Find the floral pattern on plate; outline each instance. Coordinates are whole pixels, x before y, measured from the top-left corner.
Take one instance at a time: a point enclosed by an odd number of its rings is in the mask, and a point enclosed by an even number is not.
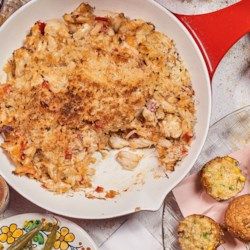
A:
[[[56,235],[56,240],[54,244],[54,249],[59,250],[95,250],[97,249],[94,243],[84,230],[75,224],[63,218],[57,216],[53,216],[36,214],[24,214],[11,217],[4,220],[0,221],[0,241],[2,249],[5,249],[9,246],[16,240],[23,235],[27,233],[38,226],[43,218],[49,222],[58,221],[59,228]],[[32,240],[32,248],[37,250],[42,249],[47,239],[49,233],[45,231],[40,231]]]
[[[3,226],[1,227],[0,242],[3,243],[11,244],[18,238],[23,235],[23,230],[19,228],[18,228],[16,224],[13,223],[8,226]]]

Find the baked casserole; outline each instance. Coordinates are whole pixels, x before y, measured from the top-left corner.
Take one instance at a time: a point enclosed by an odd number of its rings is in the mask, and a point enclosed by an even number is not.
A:
[[[0,86],[1,101],[0,106],[0,126],[4,141],[2,147],[15,165],[14,173],[21,176],[25,175],[41,182],[43,186],[52,191],[59,193],[90,187],[94,172],[90,165],[95,163],[95,153],[105,150],[128,148],[133,149],[155,147],[160,165],[168,171],[173,171],[176,165],[187,153],[192,140],[195,121],[194,93],[189,74],[178,54],[173,41],[165,35],[155,30],[154,25],[139,19],[131,20],[121,13],[103,17],[95,15],[92,6],[83,3],[71,13],[63,15],[63,19],[35,23],[26,38],[22,47],[14,51],[13,55],[5,67],[7,78],[6,82]],[[128,150],[126,156],[120,155],[121,162],[127,161],[126,168],[131,169]]]

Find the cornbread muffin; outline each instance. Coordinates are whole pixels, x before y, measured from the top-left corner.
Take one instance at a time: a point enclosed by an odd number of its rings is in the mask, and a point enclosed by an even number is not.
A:
[[[250,242],[250,194],[246,194],[238,197],[231,201],[226,211],[225,216],[225,224],[229,232],[239,239],[245,242]]]
[[[179,242],[182,250],[213,250],[217,248],[222,242],[222,237],[223,233],[219,225],[212,219],[206,216],[202,215],[198,215],[194,214],[187,217],[181,221],[178,228],[178,232]]]
[[[201,182],[204,188],[209,195],[215,199],[219,201],[230,199],[240,192],[241,192],[245,184],[246,178],[242,173],[241,168],[240,170],[238,161],[228,156],[223,157],[217,157],[209,162],[202,168],[201,173]]]
[[[103,150],[120,149],[127,146],[133,149],[155,147],[162,167],[167,170],[173,171],[176,165],[187,153],[192,140],[195,117],[194,92],[189,74],[178,54],[173,41],[164,34],[157,31],[153,24],[139,19],[130,19],[121,13],[108,16],[95,16],[93,7],[83,3],[73,12],[65,14],[62,19],[35,22],[24,42],[23,46],[15,51],[5,67],[7,81],[0,86],[0,127],[4,140],[2,147],[16,166],[14,173],[21,176],[25,175],[41,182],[43,186],[52,191],[59,193],[91,187],[94,172],[90,165],[96,162],[94,154]],[[123,165],[129,166],[129,162],[125,165],[123,156]]]

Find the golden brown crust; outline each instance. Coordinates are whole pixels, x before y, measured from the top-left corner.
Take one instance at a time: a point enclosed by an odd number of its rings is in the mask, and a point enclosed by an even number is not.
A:
[[[250,242],[250,194],[246,194],[238,197],[231,201],[226,211],[225,216],[225,224],[227,228],[227,230],[239,239],[245,242]]]
[[[212,197],[218,201],[228,200],[236,195],[241,192],[244,186],[246,179],[239,167],[238,161],[233,158],[228,156],[222,157],[217,157],[205,164],[200,173],[201,179],[201,183],[206,192]]]
[[[182,220],[179,225],[178,230],[178,236],[179,236],[178,240],[182,250],[197,249],[195,250],[204,249],[214,250],[223,243],[222,236],[223,236],[223,232],[220,226],[212,219],[204,215],[193,214],[187,217]]]

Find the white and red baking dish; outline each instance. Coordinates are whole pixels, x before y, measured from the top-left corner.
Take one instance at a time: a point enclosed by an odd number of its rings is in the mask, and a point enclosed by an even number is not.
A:
[[[141,165],[138,172],[121,171],[116,165],[113,154],[107,159],[99,163],[94,181],[97,184],[112,189],[122,189],[129,186],[128,191],[122,193],[113,200],[86,199],[83,193],[75,193],[71,195],[56,195],[42,188],[39,183],[24,177],[18,177],[12,174],[13,166],[4,153],[0,151],[0,173],[13,188],[30,201],[52,212],[71,217],[89,219],[98,219],[115,217],[141,210],[155,210],[159,209],[165,197],[189,172],[197,158],[203,146],[208,131],[211,108],[211,78],[216,67],[222,57],[234,42],[250,29],[250,19],[249,15],[250,1],[244,0],[224,10],[207,15],[191,16],[175,15],[152,0],[85,0],[91,5],[102,11],[123,12],[131,18],[141,18],[154,24],[158,30],[165,33],[175,41],[177,48],[191,75],[195,94],[197,113],[197,122],[195,128],[195,138],[192,144],[188,155],[179,165],[173,173],[161,178],[154,178],[151,170],[158,167],[155,157],[151,157],[153,152],[149,150],[147,159]],[[23,39],[32,25],[39,20],[43,21],[60,17],[65,13],[74,10],[83,0],[33,0],[21,8],[4,23],[0,29],[0,68],[2,69],[12,52],[22,45]],[[144,185],[133,183],[137,182],[144,182]]]

